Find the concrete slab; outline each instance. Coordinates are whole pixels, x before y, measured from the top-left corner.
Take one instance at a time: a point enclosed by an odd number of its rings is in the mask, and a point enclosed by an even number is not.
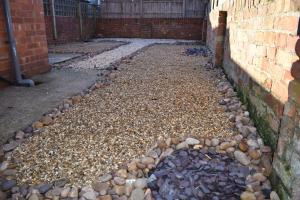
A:
[[[50,64],[54,64],[66,61],[71,59],[76,58],[82,55],[83,54],[73,53],[50,53],[48,54],[49,58],[49,62]]]
[[[81,92],[93,84],[100,77],[96,76],[99,71],[92,70],[76,71],[72,69],[61,69],[59,70],[55,69],[48,73],[32,78],[36,81],[42,83],[34,87],[14,87],[12,86],[5,89],[0,92],[0,132],[1,136],[0,141],[1,144],[14,135],[15,131],[25,128],[26,126],[39,119],[43,114],[48,112],[60,104],[65,98],[70,97]]]

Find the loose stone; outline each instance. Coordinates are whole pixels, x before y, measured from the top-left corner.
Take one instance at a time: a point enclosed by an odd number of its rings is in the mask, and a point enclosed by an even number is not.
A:
[[[3,150],[6,152],[10,151],[14,149],[18,146],[18,143],[15,141],[11,141],[10,143],[3,145]]]
[[[9,190],[15,186],[16,186],[16,181],[14,180],[4,180],[2,183],[2,189],[5,191]]]
[[[252,149],[250,149],[249,152],[248,151],[250,157],[256,160],[260,158],[261,157],[261,153],[259,151]]]
[[[211,145],[214,146],[214,147],[219,145],[219,139],[215,138],[211,140]]]
[[[141,159],[142,164],[147,165],[156,163],[155,162],[155,160],[151,157],[145,157]]]
[[[112,199],[111,195],[106,195],[98,197],[99,199],[100,200],[112,200]]]
[[[255,194],[247,191],[245,192],[243,192],[241,196],[241,200],[256,200],[256,196],[254,195]]]
[[[188,148],[188,144],[186,142],[182,142],[178,144],[177,143],[176,148],[177,150],[185,148]]]
[[[130,197],[130,200],[143,200],[144,198],[144,191],[142,190],[143,189],[137,188],[133,190]]]
[[[234,152],[235,159],[236,158],[241,164],[245,165],[249,165],[250,163],[250,161],[246,154],[242,152],[237,150],[237,151]]]
[[[68,196],[71,198],[78,198],[78,188],[76,187],[72,187],[72,188]]]
[[[99,182],[105,182],[109,181],[113,178],[111,174],[105,174],[100,177],[99,178]]]
[[[118,177],[127,178],[127,170],[125,169],[121,169],[119,170],[118,170],[116,174]]]
[[[68,187],[64,188],[63,189],[61,192],[60,196],[63,198],[64,198],[68,197],[69,191],[70,193],[70,188]]]
[[[103,182],[98,182],[94,184],[93,187],[94,190],[100,193],[100,195],[106,195],[107,193],[108,188],[109,190],[109,183],[107,182],[101,183]]]
[[[113,179],[115,184],[120,185],[124,185],[126,182],[124,178],[118,177],[116,177]]]
[[[144,189],[147,185],[147,179],[145,178],[140,178],[136,180],[134,184],[135,187],[137,188]]]
[[[123,185],[115,185],[114,188],[115,193],[119,195],[121,195],[125,194],[125,186]]]
[[[272,191],[270,195],[270,200],[280,200],[279,196],[278,195],[275,191]]]
[[[188,138],[184,141],[189,145],[196,145],[200,143],[200,141],[196,139],[192,138]]]
[[[261,173],[256,173],[253,175],[253,179],[257,181],[262,182],[266,181],[267,178]]]
[[[47,126],[51,124],[53,120],[52,117],[48,116],[43,116],[40,120],[40,121],[43,125]]]
[[[222,150],[225,150],[230,147],[231,147],[231,144],[228,142],[225,142],[221,143],[219,147],[221,151]]]

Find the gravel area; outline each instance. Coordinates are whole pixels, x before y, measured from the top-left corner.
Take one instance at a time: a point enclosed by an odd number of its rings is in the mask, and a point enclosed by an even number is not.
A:
[[[67,177],[71,184],[77,185],[90,184],[100,175],[115,169],[123,163],[143,155],[159,137],[167,138],[173,136],[192,136],[196,138],[204,137],[228,137],[234,134],[233,127],[219,102],[222,96],[217,90],[218,79],[204,67],[209,59],[199,56],[188,56],[184,53],[187,48],[196,47],[195,45],[155,45],[142,52],[132,59],[126,59],[121,64],[110,76],[112,83],[96,91],[83,100],[72,109],[55,119],[54,123],[44,128],[44,131],[28,139],[12,153],[17,163],[17,182],[37,184],[43,182],[48,182]],[[100,60],[105,58],[105,53],[93,57],[91,62],[103,65],[111,59]],[[120,55],[124,56],[124,51],[133,51],[146,45],[146,44],[133,45],[129,44],[118,48],[126,47]],[[81,66],[79,62],[76,66]]]
[[[79,53],[83,54],[92,53],[101,53],[118,47],[122,45],[126,44],[126,42],[118,41],[102,41],[94,42],[96,41],[92,41],[90,42],[77,42],[64,44],[58,45],[53,45],[49,46],[49,53]]]
[[[117,62],[126,57],[131,55],[144,48],[150,45],[157,44],[165,44],[188,43],[195,43],[196,41],[188,40],[184,40],[162,39],[131,39],[117,38],[113,38],[110,40],[117,42],[129,43],[125,45],[119,47],[95,56],[87,60],[80,61],[75,63],[76,62],[74,62],[69,65],[68,66],[78,70],[91,69],[104,69],[108,67],[112,64]],[[94,42],[100,42],[105,41],[102,39],[95,39]]]

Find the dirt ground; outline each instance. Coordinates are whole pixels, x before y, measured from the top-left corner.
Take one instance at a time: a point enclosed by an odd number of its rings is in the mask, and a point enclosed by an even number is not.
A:
[[[54,124],[45,128],[44,132],[30,138],[13,152],[14,158],[18,160],[17,177],[19,182],[39,183],[52,181],[62,178],[68,178],[73,185],[89,184],[99,175],[115,169],[121,164],[144,154],[159,137],[181,136],[208,137],[228,137],[235,133],[225,113],[221,108],[218,102],[221,98],[221,94],[217,92],[216,84],[219,80],[204,68],[207,58],[196,56],[188,56],[184,54],[185,50],[196,46],[176,45],[154,45],[130,60],[126,60],[119,66],[118,70],[111,74],[112,83],[104,88],[95,91],[90,97],[86,98],[80,103],[57,119]]]

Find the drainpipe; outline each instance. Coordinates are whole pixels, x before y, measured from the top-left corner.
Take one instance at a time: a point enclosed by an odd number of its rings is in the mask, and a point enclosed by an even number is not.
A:
[[[26,86],[31,87],[29,86],[34,86],[34,84],[33,80],[27,79],[23,79],[22,77],[20,65],[18,56],[17,52],[16,43],[13,31],[12,19],[11,14],[9,2],[9,0],[3,0],[4,4],[5,21],[6,23],[8,38],[10,46],[11,55],[12,59],[12,62],[14,70],[16,82],[17,85]]]

